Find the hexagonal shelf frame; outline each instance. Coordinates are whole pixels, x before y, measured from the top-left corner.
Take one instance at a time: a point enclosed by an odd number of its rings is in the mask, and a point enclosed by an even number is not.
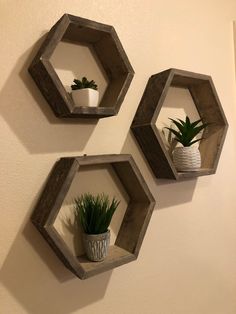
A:
[[[54,166],[39,200],[32,215],[31,220],[35,226],[49,244],[66,267],[82,280],[92,276],[103,272],[132,261],[136,259],[139,253],[140,248],[155,205],[155,201],[131,155],[105,155],[61,158]],[[130,200],[114,245],[110,247],[108,256],[103,262],[89,262],[85,256],[75,257],[70,250],[56,229],[53,225],[68,191],[77,172],[84,166],[95,166],[98,165],[106,165],[111,166],[119,180],[129,196]]]
[[[228,124],[219,99],[211,77],[210,76],[176,69],[170,69],[151,76],[149,80],[132,123],[131,128],[134,135],[156,178],[163,178],[179,180],[206,175],[215,174],[222,149],[227,130]],[[174,165],[171,157],[165,146],[159,131],[156,126],[157,119],[166,97],[169,87],[176,87],[187,88],[191,94],[192,98],[200,117],[205,121],[211,124],[204,131],[203,136],[204,140],[200,141],[199,147],[202,158],[202,167],[199,171],[191,172],[178,172]]]
[[[31,64],[29,68],[29,72],[47,101],[56,116],[62,118],[100,118],[112,116],[117,114],[123,101],[134,75],[134,71],[123,48],[114,28],[111,26],[68,14],[64,14],[58,22],[52,27],[43,43]],[[80,44],[87,44],[91,45],[109,80],[108,86],[98,107],[75,107],[70,93],[66,91],[62,83],[50,62],[50,58],[54,51],[60,41],[65,41]]]

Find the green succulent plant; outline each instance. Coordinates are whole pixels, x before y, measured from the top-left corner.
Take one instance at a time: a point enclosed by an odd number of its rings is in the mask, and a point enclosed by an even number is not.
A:
[[[202,122],[202,119],[197,120],[193,122],[192,123],[187,115],[185,121],[178,119],[174,120],[176,119],[169,118],[174,124],[177,128],[179,130],[176,130],[172,128],[166,127],[169,131],[175,135],[175,140],[180,143],[185,147],[191,146],[193,144],[201,140],[203,138],[196,139],[194,140],[195,136],[198,134],[210,124],[208,123],[203,123]],[[202,123],[200,126],[198,123]]]
[[[85,77],[84,76],[81,80],[75,79],[72,81],[76,84],[71,85],[71,89],[73,90],[77,90],[81,89],[90,88],[96,90],[97,90],[97,86],[94,80],[88,81],[89,80]]]
[[[74,201],[74,207],[75,223],[80,224],[85,234],[99,234],[103,233],[107,231],[114,213],[118,206],[120,202],[113,198],[111,202],[109,201],[109,197],[103,194],[99,194],[95,196],[89,193],[87,193],[77,197]]]

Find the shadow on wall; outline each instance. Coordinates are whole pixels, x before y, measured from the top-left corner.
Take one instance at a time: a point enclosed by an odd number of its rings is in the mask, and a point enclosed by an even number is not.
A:
[[[193,179],[189,180],[176,182],[175,180],[158,179],[153,175],[152,171],[143,154],[138,144],[133,135],[131,129],[127,136],[121,152],[122,153],[132,154],[136,162],[139,166],[144,177],[153,195],[157,202],[156,209],[164,209],[169,207],[191,202],[197,181],[197,179]]]
[[[235,81],[236,79],[236,21],[234,21],[233,24],[233,34],[234,48],[234,52],[235,66]]]
[[[82,151],[85,147],[89,139],[93,132],[98,121],[94,119],[93,120],[75,119],[58,119],[51,110],[48,104],[35,84],[33,80],[28,72],[28,68],[32,60],[45,37],[44,35],[35,45],[34,47],[26,51],[18,60],[10,75],[0,93],[0,102],[1,104],[0,113],[15,134],[30,153],[35,154],[57,152],[61,152]]]
[[[67,314],[73,312],[82,308],[103,298],[105,294],[109,281],[112,272],[110,271],[105,273],[83,281],[73,275],[70,271],[66,269],[36,229],[31,223],[28,214],[20,231],[19,231],[0,272],[0,280],[8,290],[29,313],[34,314]]]

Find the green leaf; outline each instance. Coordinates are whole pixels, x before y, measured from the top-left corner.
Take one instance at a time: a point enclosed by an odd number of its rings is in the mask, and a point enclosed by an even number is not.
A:
[[[189,146],[193,144],[191,143],[197,143],[195,142],[200,140],[193,140],[199,133],[209,125],[209,123],[205,123],[201,125],[198,124],[203,121],[202,120],[202,119],[197,120],[191,123],[191,122],[188,116],[187,115],[185,120],[186,121],[184,121],[180,119],[174,120],[176,119],[169,118],[175,125],[178,129],[178,131],[172,128],[165,127],[169,130],[169,131],[175,135],[174,141],[175,140],[176,140],[182,144],[184,146]]]
[[[119,202],[113,198],[112,202],[110,203],[108,196],[99,193],[96,197],[89,193],[87,193],[75,199],[74,204],[74,213],[76,224],[80,224],[85,233],[92,234],[97,234],[102,233],[107,231],[114,213],[118,206]]]
[[[182,125],[185,125],[186,124],[185,121],[181,120],[182,119],[176,119],[180,121]]]
[[[179,139],[181,138],[181,134],[177,131],[171,128],[168,127],[164,127],[167,129],[171,132]]]
[[[190,120],[188,116],[186,116],[186,125],[189,127],[191,124]]]
[[[201,139],[197,139],[189,143],[191,144],[188,146],[190,146],[195,143],[202,140],[204,138],[199,138]]]
[[[191,127],[193,127],[193,128],[199,124],[201,121],[202,123],[202,119],[198,119],[200,120],[197,120],[192,123],[191,122]]]
[[[185,131],[184,130],[184,126],[182,124],[175,120],[171,118],[169,118],[176,126],[179,130],[181,132]]]
[[[97,85],[96,85],[94,80],[88,81],[86,77],[82,77],[81,81],[77,79],[75,79],[72,81],[76,84],[71,85],[71,89],[74,90],[86,88],[91,88],[95,90],[97,90]]]
[[[199,133],[205,128],[206,128],[207,124],[203,124],[203,125],[196,127],[195,127],[193,131],[194,137]]]

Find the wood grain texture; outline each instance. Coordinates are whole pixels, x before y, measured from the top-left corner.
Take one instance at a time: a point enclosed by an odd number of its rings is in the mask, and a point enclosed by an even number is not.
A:
[[[78,261],[84,272],[83,278],[80,279],[85,279],[95,275],[115,268],[128,263],[132,261],[136,260],[136,256],[116,245],[113,245],[109,247],[108,255],[104,261],[100,262],[92,262],[87,259],[84,255],[78,257]]]
[[[204,175],[215,174],[226,134],[228,125],[224,112],[211,77],[210,76],[177,69],[170,69],[151,76],[148,82],[132,123],[131,129],[136,139],[154,174],[158,178],[163,178],[179,180],[192,178]],[[198,112],[203,121],[211,124],[204,130],[203,136],[204,140],[201,141],[199,147],[202,158],[202,169],[196,172],[180,173],[176,170],[171,157],[165,146],[156,125],[157,120],[162,106],[163,106],[169,87],[179,87],[188,89]]]
[[[61,158],[55,165],[49,177],[32,215],[31,219],[33,223],[66,267],[74,273],[79,278],[84,279],[134,260],[137,258],[144,237],[155,205],[155,201],[131,155],[107,155],[89,156],[69,157]],[[77,172],[88,166],[92,166],[103,165],[113,168],[118,180],[129,196],[129,200],[128,207],[125,214],[114,246],[111,247],[108,257],[104,262],[90,262],[83,256],[75,257],[53,225],[72,182]]]
[[[100,23],[68,14],[64,14],[60,20],[52,27],[32,62],[29,68],[29,72],[53,111],[58,118],[95,118],[97,119],[111,116],[117,114],[128,90],[134,75],[134,71],[130,63],[123,47],[117,35],[115,30],[112,26]],[[67,93],[55,70],[50,62],[50,58],[60,41],[72,42],[76,44],[91,45],[105,72],[109,80],[107,88],[97,108],[86,107],[75,107],[72,99],[70,93]]]
[[[152,75],[149,79],[145,89],[141,100],[133,120],[132,124],[132,128],[141,125],[149,124],[155,114],[156,110],[160,110],[170,84],[170,74],[171,76],[170,69],[166,71],[159,73],[161,74]]]

